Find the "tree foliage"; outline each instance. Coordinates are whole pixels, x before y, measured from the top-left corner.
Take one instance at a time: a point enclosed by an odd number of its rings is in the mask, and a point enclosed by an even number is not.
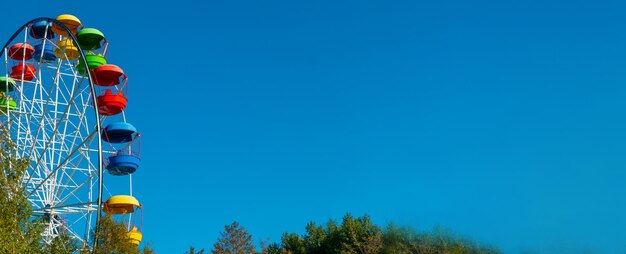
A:
[[[252,254],[256,253],[254,244],[251,236],[244,227],[240,226],[236,221],[231,224],[225,226],[225,231],[220,233],[221,236],[218,240],[214,245],[211,251],[212,254]]]
[[[270,244],[266,246],[262,243],[261,254],[403,254],[407,253],[414,254],[495,254],[500,253],[497,249],[483,246],[455,236],[446,230],[437,228],[432,232],[420,232],[408,227],[401,227],[391,224],[384,228],[375,225],[368,216],[357,217],[347,214],[343,218],[340,224],[332,220],[323,225],[319,225],[313,222],[307,224],[303,235],[287,232],[283,233],[280,242]],[[221,236],[211,252],[213,254],[240,254],[257,253],[253,244],[251,235],[235,221],[233,224],[225,226],[225,231],[221,232]],[[204,251],[195,252],[192,246],[187,253],[192,254],[200,254]]]
[[[22,194],[21,183],[29,164],[29,160],[19,159],[14,156],[15,152],[15,146],[11,140],[6,129],[0,128],[0,168],[4,171],[0,175],[0,253],[42,253],[40,245],[42,239],[43,225],[40,221],[31,217],[32,213],[32,209],[26,196]]]
[[[457,254],[500,253],[495,249],[481,246],[472,242],[455,237],[447,231],[438,229],[431,233],[420,233],[412,229],[398,227],[394,225],[390,225],[383,229],[372,223],[368,216],[356,217],[347,214],[343,219],[341,225],[331,220],[324,226],[319,226],[311,221],[306,227],[306,232],[303,236],[292,233],[284,233],[280,243],[275,243],[268,246],[267,252],[273,254],[346,254],[350,253],[365,254],[402,254],[406,253],[417,254]]]
[[[99,236],[97,242],[98,247],[94,252],[94,254],[139,254],[140,250],[137,246],[133,244],[127,234],[127,230],[124,224],[116,222],[111,216],[107,215],[100,219],[97,226]]]
[[[190,246],[189,252],[188,250],[185,254],[204,254],[204,249],[202,249],[198,251],[197,252],[193,246]]]
[[[382,253],[415,253],[419,254],[426,253],[451,253],[449,254],[474,253],[500,253],[497,249],[490,247],[479,245],[470,241],[455,236],[447,230],[441,228],[437,228],[432,232],[419,232],[413,229],[405,227],[399,227],[392,224],[387,227],[384,233],[384,249]]]
[[[127,232],[127,225],[114,220],[110,215],[103,216],[96,226],[98,231],[98,241],[97,248],[91,253],[96,254],[155,254],[156,252],[152,249],[151,244],[146,244],[142,249],[131,242]],[[95,230],[92,235],[95,235]]]
[[[57,237],[55,237],[50,245],[43,245],[43,253],[62,254],[68,254],[75,253],[79,248],[78,242],[73,238],[65,231],[61,231]]]

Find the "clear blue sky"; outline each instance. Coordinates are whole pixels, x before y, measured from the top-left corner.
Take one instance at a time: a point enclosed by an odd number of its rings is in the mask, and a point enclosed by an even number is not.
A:
[[[547,253],[594,251],[600,253],[626,253],[626,21],[624,1],[167,1],[71,1],[69,2],[31,1],[26,5],[14,3],[4,13],[0,31],[5,41],[21,24],[35,17],[74,13],[86,26],[101,29],[110,42],[109,62],[122,66],[130,77],[129,120],[143,132],[142,165],[135,177],[135,194],[145,206],[144,237],[161,253],[183,253],[189,245],[210,248],[225,224],[237,220],[256,237],[278,242],[282,231],[303,232],[306,222],[341,218],[347,212],[370,215],[380,225],[392,221],[428,230],[437,224],[481,242],[492,244],[511,254],[531,250]]]

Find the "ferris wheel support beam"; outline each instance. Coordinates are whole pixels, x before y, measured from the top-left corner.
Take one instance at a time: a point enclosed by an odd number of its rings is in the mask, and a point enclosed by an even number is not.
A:
[[[56,124],[54,124],[54,132],[50,135],[48,140],[45,145],[44,150],[48,150],[48,147],[54,142],[58,132],[61,122],[65,122],[69,116],[70,106],[63,112],[63,116],[61,117],[56,116],[59,112],[56,108],[51,112],[55,113],[55,120],[58,119]],[[41,154],[34,167],[38,167],[43,160],[45,155]],[[78,93],[79,87],[77,87],[73,90],[71,101]],[[46,119],[42,117],[40,125],[38,132],[43,129],[44,123],[42,122]],[[51,175],[62,166],[65,164],[60,164],[48,177],[53,176]],[[31,179],[32,175],[30,175],[25,185],[28,185]],[[30,152],[31,154],[35,150],[34,145]],[[46,108],[43,113],[44,114],[50,111]],[[49,102],[52,97],[49,97],[47,103]],[[55,107],[57,107],[59,103],[55,103]],[[67,127],[67,121],[65,125]],[[29,156],[30,158],[30,153]]]
[[[68,160],[73,156],[75,152],[79,151],[81,146],[82,146],[91,139],[91,137],[97,132],[92,132],[81,144],[80,143],[76,149],[75,149],[70,153],[66,157],[56,168],[52,170],[50,174],[44,179],[28,194],[27,193],[27,197],[29,197],[43,184],[58,170],[67,163]]]
[[[6,51],[12,41],[26,28],[31,24],[36,22],[43,21],[51,22],[67,32],[67,36],[77,48],[80,56],[79,55],[81,61],[86,64],[86,56],[79,44],[75,35],[62,23],[55,19],[44,17],[40,17],[30,21],[21,26],[7,41],[0,51],[0,54],[9,53],[4,51]],[[98,190],[96,224],[97,226],[101,216],[103,184],[103,165],[102,140],[100,135],[96,135],[98,146]],[[97,101],[97,97],[92,75],[90,71],[86,71],[86,76],[87,74],[90,90],[91,98],[94,103]],[[94,107],[94,110],[96,122],[96,133],[101,133],[101,121],[98,107]],[[95,229],[93,250],[97,249],[98,237],[98,228],[96,225]]]

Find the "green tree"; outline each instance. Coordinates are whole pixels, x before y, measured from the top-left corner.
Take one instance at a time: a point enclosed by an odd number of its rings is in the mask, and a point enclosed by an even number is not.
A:
[[[146,244],[143,248],[142,250],[142,254],[156,254],[156,250],[155,252],[153,248],[152,249],[151,242],[150,244]]]
[[[43,226],[40,220],[32,218],[32,210],[27,198],[23,193],[21,186],[21,182],[30,162],[24,159],[19,159],[14,156],[15,152],[15,146],[9,137],[7,130],[3,127],[0,127],[0,168],[4,171],[0,175],[0,253],[16,254],[21,253],[42,253],[40,245],[42,238]]]
[[[212,254],[252,254],[256,253],[254,244],[251,236],[244,227],[240,226],[238,222],[234,222],[230,225],[225,225],[225,232],[220,232],[221,237],[218,240],[214,245],[211,251]]]
[[[304,241],[301,237],[296,234],[292,233],[284,233],[282,237],[282,246],[283,244],[282,251],[279,253],[298,254],[305,254],[307,253],[307,249]]]
[[[204,254],[204,249],[202,249],[196,252],[194,247],[192,246],[191,245],[189,251],[188,251],[184,254]]]
[[[57,237],[55,237],[50,245],[43,245],[43,253],[64,254],[68,254],[75,253],[78,249],[78,244],[75,239],[70,236],[67,232],[68,231],[62,230]]]
[[[98,248],[94,250],[94,254],[140,254],[140,248],[131,242],[127,232],[126,226],[124,224],[116,222],[111,216],[108,215],[101,218],[97,225],[98,229]]]
[[[92,252],[86,252],[84,253],[103,254],[155,254],[156,252],[152,249],[151,244],[147,244],[141,249],[136,245],[131,242],[127,232],[128,232],[126,224],[115,221],[110,215],[107,215],[102,217],[96,226],[99,234],[97,248]]]
[[[331,220],[324,226],[319,226],[312,222],[306,225],[306,233],[301,236],[291,233],[284,233],[280,243],[270,244],[267,250],[269,254],[356,254],[402,254],[406,253],[419,254],[483,254],[500,253],[497,249],[482,246],[455,236],[445,230],[438,229],[433,232],[422,233],[412,229],[390,225],[384,229],[372,223],[370,216],[354,217],[347,213],[340,225]]]
[[[446,254],[493,254],[500,253],[497,249],[483,246],[465,239],[455,236],[447,230],[441,228],[437,228],[432,232],[419,232],[411,228],[405,227],[401,227],[391,224],[384,230],[383,237],[383,248],[381,253],[388,254],[410,253],[421,254],[439,253]]]
[[[354,253],[371,254],[378,253],[382,247],[383,239],[383,235],[381,229],[372,223],[369,217],[365,216],[356,218],[349,214],[343,217],[341,226],[331,220],[325,226],[319,226],[311,221],[306,227],[306,234],[301,236],[291,233],[285,233],[282,238],[281,247],[275,244],[270,251],[274,253],[282,252],[283,253],[303,254],[314,253],[334,253],[338,254],[349,253]]]
[[[269,254],[279,254],[283,253],[283,251],[280,246],[279,244],[275,243],[270,243],[265,250],[266,253]]]
[[[340,231],[342,239],[341,253],[352,253],[373,254],[378,253],[381,248],[382,248],[383,236],[381,229],[372,223],[370,218],[366,215],[358,218],[355,218],[348,214],[344,216]]]

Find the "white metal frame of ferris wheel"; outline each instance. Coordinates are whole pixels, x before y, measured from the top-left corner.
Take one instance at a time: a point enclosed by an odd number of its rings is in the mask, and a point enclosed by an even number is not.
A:
[[[25,64],[33,64],[37,71],[35,79],[31,81],[18,81],[13,92],[6,94],[17,102],[17,109],[11,110],[5,109],[6,114],[2,117],[17,147],[16,157],[30,159],[30,166],[23,180],[23,189],[31,204],[34,214],[48,218],[44,236],[45,242],[50,243],[62,227],[72,236],[87,246],[95,225],[94,218],[98,210],[98,196],[97,189],[99,169],[99,146],[97,141],[100,135],[95,127],[96,118],[93,114],[94,109],[89,79],[79,74],[75,68],[76,60],[59,59],[49,63],[37,63],[33,58]],[[28,36],[29,29],[26,25],[23,29],[23,42],[32,45],[39,43],[54,44],[50,39],[36,40]],[[4,75],[9,76],[10,68],[20,62],[9,58],[8,49],[4,49]]]

